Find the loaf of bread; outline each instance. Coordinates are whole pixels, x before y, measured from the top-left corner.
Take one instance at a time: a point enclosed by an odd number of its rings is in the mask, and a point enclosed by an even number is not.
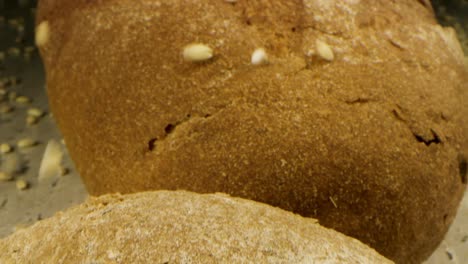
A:
[[[83,204],[38,223],[29,228],[21,230],[0,241],[0,263],[246,263],[380,263],[393,263],[359,241],[332,230],[320,226],[315,219],[305,218],[271,206],[222,194],[205,195],[179,191],[160,191],[123,195],[107,195],[97,198],[92,198]]]
[[[120,0],[92,1],[41,0],[37,11],[38,43],[45,64],[51,109],[65,138],[70,153],[90,193],[96,195],[111,192],[127,193],[157,189],[183,189],[203,193],[221,192],[270,204],[305,216],[319,219],[321,224],[363,241],[385,256],[400,263],[418,263],[430,255],[442,239],[454,216],[466,185],[468,113],[467,104],[467,73],[462,52],[453,30],[438,25],[428,1],[408,0],[391,1],[385,0],[240,0],[236,1],[214,0]]]

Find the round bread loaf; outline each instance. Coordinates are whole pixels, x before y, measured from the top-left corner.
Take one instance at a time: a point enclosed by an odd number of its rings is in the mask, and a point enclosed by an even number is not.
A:
[[[427,1],[407,0],[396,1],[322,0],[253,0],[249,1],[199,0],[184,1],[128,0],[88,1],[43,0],[39,3],[37,40],[45,64],[51,109],[66,140],[69,151],[90,193],[95,195],[111,192],[127,193],[153,189],[184,189],[199,192],[222,192],[267,203],[302,215],[318,218],[322,224],[359,239],[389,258],[401,263],[418,263],[430,255],[442,239],[455,214],[466,184],[467,123],[467,73],[462,52],[453,30],[439,26]]]
[[[205,195],[179,191],[160,191],[123,195],[107,195],[97,198],[92,198],[80,205],[42,221],[29,228],[21,230],[0,241],[0,262],[6,263],[251,263],[393,263],[359,241],[332,230],[320,226],[315,219],[305,218],[271,206],[222,194]]]

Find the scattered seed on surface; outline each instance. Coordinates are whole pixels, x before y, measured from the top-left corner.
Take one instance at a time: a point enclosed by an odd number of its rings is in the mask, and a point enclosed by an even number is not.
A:
[[[252,54],[251,59],[251,63],[254,65],[258,65],[267,64],[268,62],[268,57],[266,52],[265,49],[261,48],[257,48]]]
[[[21,161],[21,157],[15,153],[11,153],[13,154],[5,155],[5,156],[3,160],[1,170],[4,172],[13,176],[17,173],[23,170],[23,164]]]
[[[13,175],[10,173],[4,172],[0,172],[0,182],[4,182],[9,181],[13,179]]]
[[[39,119],[39,117],[33,116],[27,116],[26,119],[26,124],[29,126],[33,125],[38,123]]]
[[[14,100],[18,103],[23,104],[27,104],[31,102],[32,101],[29,97],[23,96],[19,96]]]
[[[27,53],[31,53],[35,51],[35,47],[33,46],[28,46],[24,48],[24,51]]]
[[[28,188],[29,187],[29,183],[26,180],[22,179],[18,179],[16,182],[16,186],[18,190],[24,190]]]
[[[0,95],[3,96],[7,94],[8,93],[6,89],[4,88],[0,88]]]
[[[322,41],[318,40],[317,39],[316,44],[317,54],[323,59],[329,61],[333,61],[334,57],[334,54],[330,46],[326,43]]]
[[[29,108],[27,111],[27,115],[29,116],[38,117],[42,117],[44,114],[45,113],[41,110],[37,108]]]
[[[20,17],[16,17],[18,18],[12,18],[8,20],[9,27],[10,26],[15,28],[20,25],[24,25],[24,18]]]
[[[12,112],[14,110],[13,106],[5,104],[1,105],[0,106],[0,114],[3,114]]]
[[[7,51],[7,53],[11,56],[19,56],[21,53],[20,49],[16,47],[10,47]]]
[[[19,140],[17,143],[17,147],[20,148],[25,148],[32,147],[38,144],[37,143],[35,140],[34,140],[30,138],[26,138]]]
[[[184,47],[183,54],[184,59],[188,61],[197,62],[205,61],[211,59],[213,56],[213,50],[208,46],[204,44],[194,43],[195,44],[190,44]]]
[[[4,143],[0,144],[0,152],[1,154],[5,154],[9,153],[13,151],[13,149],[11,145],[7,143]]]
[[[50,36],[50,29],[49,22],[47,21],[43,21],[36,27],[35,38],[35,40],[36,46],[41,47],[47,44],[49,40]]]

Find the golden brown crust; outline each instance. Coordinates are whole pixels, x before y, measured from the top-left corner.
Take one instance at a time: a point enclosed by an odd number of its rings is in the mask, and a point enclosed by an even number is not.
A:
[[[109,195],[91,199],[81,205],[42,221],[29,228],[19,231],[0,241],[0,262],[5,263],[205,263],[360,263],[393,263],[359,241],[332,230],[320,226],[315,219],[304,218],[270,206],[221,194],[202,195],[193,193],[160,191],[127,195]]]
[[[303,215],[317,217],[322,224],[364,241],[386,256],[399,262],[416,263],[427,257],[441,240],[454,216],[466,183],[466,176],[460,174],[459,166],[467,154],[467,108],[462,102],[467,99],[467,73],[462,52],[452,30],[437,25],[430,10],[418,1],[315,1],[240,1],[233,5],[222,0],[202,1],[159,1],[151,0],[67,1],[49,0],[40,2],[38,22],[48,20],[51,27],[51,42],[41,49],[46,68],[51,107],[67,142],[68,148],[91,194],[117,191],[125,193],[151,189],[185,189],[200,192],[223,192],[271,204]],[[194,42],[203,43],[214,49],[214,59],[203,63],[185,62],[181,54],[184,46]],[[320,59],[314,54],[316,40],[325,41],[334,51],[334,60],[329,62]],[[251,52],[263,46],[269,55],[269,64],[261,66],[250,65]]]

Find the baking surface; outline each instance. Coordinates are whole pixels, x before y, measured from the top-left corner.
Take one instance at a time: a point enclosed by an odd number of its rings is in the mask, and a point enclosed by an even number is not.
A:
[[[48,112],[47,96],[45,89],[45,79],[41,61],[36,48],[31,54],[30,60],[24,57],[26,47],[33,47],[33,15],[32,2],[24,8],[9,8],[8,4],[12,2],[0,1],[0,52],[5,55],[4,61],[0,60],[0,80],[18,78],[19,85],[7,84],[5,89],[10,95],[13,91],[19,96],[23,95],[32,99],[31,103],[23,105],[9,100],[7,95],[0,102],[0,106],[9,105],[14,107],[13,112],[0,114],[0,144],[8,143],[14,147],[14,152],[7,154],[0,154],[0,170],[4,168],[11,158],[17,160],[18,171],[12,181],[0,182],[0,237],[10,234],[14,230],[31,224],[40,219],[51,216],[57,211],[67,208],[84,200],[87,195],[85,189],[67,154],[63,161],[63,165],[69,169],[70,173],[53,181],[38,182],[37,178],[40,164],[47,142],[51,139],[62,140],[52,116]],[[46,112],[36,125],[27,126],[26,122],[27,110],[33,107],[38,108]],[[30,138],[38,141],[38,145],[30,148],[20,149],[16,146],[16,142],[24,138]],[[29,187],[25,190],[17,190],[16,182],[19,178],[28,181]],[[24,18],[24,44],[17,43],[17,38],[22,36],[20,18]],[[21,54],[15,56],[12,48],[20,49]]]
[[[12,181],[0,182],[0,237],[6,236],[15,230],[52,215],[57,211],[67,208],[84,200],[87,195],[85,189],[67,154],[63,161],[63,166],[69,169],[70,173],[53,180],[38,182],[37,178],[39,167],[47,142],[51,139],[56,139],[59,143],[61,137],[52,116],[48,113],[47,98],[44,85],[45,81],[42,65],[37,50],[29,51],[33,44],[33,29],[34,1],[21,0],[15,1],[0,0],[0,80],[10,80],[5,89],[8,93],[3,99],[0,91],[0,105],[11,105],[15,109],[9,113],[0,113],[0,144],[8,143],[14,146],[14,152],[7,154],[0,154],[0,171],[13,159],[18,161],[17,170]],[[445,239],[427,263],[468,263],[468,196],[465,195],[457,216]],[[36,107],[47,112],[36,125],[26,125],[27,110],[32,107]],[[15,146],[17,141],[24,138],[29,138],[39,141],[38,145],[30,148],[20,149]],[[22,104],[8,98],[12,92],[32,98],[32,102],[28,104]],[[16,182],[19,178],[27,181],[29,185],[26,190],[18,190]],[[454,17],[444,22],[451,23],[458,20]],[[5,57],[2,61],[2,53]],[[445,12],[450,13],[446,8]]]

